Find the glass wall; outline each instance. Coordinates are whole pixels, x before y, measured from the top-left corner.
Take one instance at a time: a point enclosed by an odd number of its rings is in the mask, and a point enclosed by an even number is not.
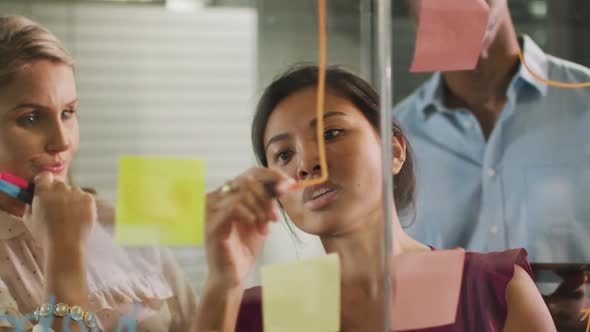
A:
[[[590,269],[590,209],[586,202],[590,189],[590,95],[588,87],[559,88],[534,76],[513,53],[520,48],[533,73],[560,83],[590,82],[590,47],[587,42],[590,5],[584,0],[509,0],[509,14],[493,12],[492,16],[503,23],[487,55],[480,57],[476,71],[410,73],[418,27],[406,1],[392,1],[392,111],[386,110],[395,119],[392,160],[394,183],[393,247],[383,249],[382,174],[376,94],[349,76],[328,76],[325,133],[329,184],[291,191],[280,202],[279,223],[271,223],[263,245],[241,286],[263,286],[262,298],[277,310],[259,303],[267,331],[291,311],[298,313],[302,302],[312,309],[284,332],[310,327],[325,308],[326,321],[317,321],[317,331],[383,331],[383,322],[400,331],[440,326],[442,331],[484,331],[483,326],[537,328],[556,322],[560,331],[584,331],[583,309],[590,308],[586,283]],[[318,2],[309,0],[265,0],[43,1],[1,0],[0,13],[25,16],[47,27],[63,42],[75,60],[80,143],[70,171],[71,184],[93,189],[100,204],[113,207],[121,201],[120,160],[122,156],[197,158],[206,161],[203,191],[235,194],[228,182],[258,164],[251,145],[253,115],[266,86],[294,64],[318,64]],[[276,152],[267,164],[299,180],[318,175],[317,134],[308,125],[313,98],[296,93],[317,86],[314,81],[277,99],[263,135],[265,158]],[[377,63],[377,1],[327,0],[327,62],[342,66],[377,87],[381,69]],[[172,264],[195,290],[197,302],[207,290],[207,255],[201,238],[200,245],[167,245],[173,254]],[[2,271],[2,284],[18,304],[21,290],[10,271]],[[270,144],[266,136],[283,131],[289,138],[281,151]],[[318,303],[291,295],[307,283]],[[501,0],[473,0],[482,9],[501,5]],[[392,250],[394,257],[384,265],[383,250]],[[391,294],[383,295],[385,286],[391,274]],[[532,317],[516,309],[521,306],[536,312]],[[301,111],[301,118],[284,115],[295,109]],[[326,253],[337,253],[337,264],[327,258]],[[279,163],[287,149],[292,159]],[[205,194],[196,197],[203,211]],[[531,287],[533,278],[542,297]],[[281,266],[296,262],[308,265]],[[167,254],[159,253],[159,263]]]

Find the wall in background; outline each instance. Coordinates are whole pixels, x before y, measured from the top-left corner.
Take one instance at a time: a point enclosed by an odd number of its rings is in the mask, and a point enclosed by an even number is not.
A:
[[[316,0],[208,0],[204,11],[181,13],[167,12],[163,4],[145,5],[101,2],[97,0],[43,1],[1,0],[0,14],[15,13],[28,16],[47,26],[62,38],[77,60],[77,79],[81,102],[79,115],[82,129],[82,143],[74,167],[75,180],[80,184],[97,187],[102,197],[116,199],[116,160],[120,154],[145,154],[205,157],[208,162],[207,188],[212,190],[254,163],[249,142],[249,125],[254,104],[262,89],[273,77],[294,63],[317,62],[317,29]],[[588,0],[508,0],[517,30],[530,35],[549,53],[590,66],[590,46],[583,42],[590,31],[589,25],[590,9]],[[364,24],[374,17],[372,13],[362,11],[368,0],[328,0],[328,58],[330,63],[343,65],[367,77],[372,51]],[[408,70],[414,50],[415,24],[408,16],[404,1],[393,1],[393,55],[394,101],[400,101],[427,78],[429,74],[410,74]],[[323,250],[317,238],[296,232],[302,242],[297,242],[284,223],[274,224],[258,266],[321,254]],[[203,281],[205,263],[202,248],[175,249],[177,256],[197,286]],[[251,284],[260,281],[257,268],[251,277]]]
[[[174,13],[165,10],[163,6],[57,2],[26,2],[18,1],[0,1],[0,14],[22,14],[44,24],[64,41],[76,60],[76,74],[80,104],[78,113],[81,130],[81,143],[73,167],[73,175],[77,184],[96,188],[102,198],[115,201],[117,189],[117,162],[119,156],[127,154],[198,157],[207,160],[207,188],[212,190],[254,163],[248,138],[252,106],[256,83],[256,12],[249,8],[213,8],[187,13]],[[203,248],[174,248],[181,264],[197,287],[202,283],[206,271]]]

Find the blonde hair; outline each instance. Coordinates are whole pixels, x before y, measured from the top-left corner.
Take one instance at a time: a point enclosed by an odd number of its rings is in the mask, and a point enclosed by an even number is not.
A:
[[[73,68],[74,64],[71,56],[58,38],[46,28],[39,24],[22,16],[0,16],[0,85],[6,84],[12,79],[13,75],[23,68],[35,61],[40,60],[49,60],[55,62],[67,64]]]
[[[59,39],[45,27],[23,16],[4,16],[0,15],[0,86],[9,83],[13,76],[28,65],[39,60],[47,60],[68,65],[74,68],[74,61],[70,54]],[[82,188],[86,191],[95,194],[95,190],[91,188]],[[70,172],[68,174],[68,183],[73,183]]]

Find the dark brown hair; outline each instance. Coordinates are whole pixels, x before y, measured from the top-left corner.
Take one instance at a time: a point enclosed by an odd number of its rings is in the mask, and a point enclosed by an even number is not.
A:
[[[277,105],[285,98],[305,88],[316,86],[318,82],[318,70],[317,66],[298,65],[291,68],[276,78],[264,91],[257,106],[252,125],[252,142],[255,154],[259,163],[264,166],[268,167],[264,147],[264,134],[269,117]],[[326,90],[345,98],[352,102],[362,113],[378,133],[380,118],[379,95],[368,82],[341,67],[329,66],[326,71]],[[393,134],[404,139],[406,143],[406,158],[401,170],[394,178],[394,198],[397,212],[408,212],[409,208],[413,211],[415,203],[415,185],[414,158],[412,150],[398,122],[392,116]]]

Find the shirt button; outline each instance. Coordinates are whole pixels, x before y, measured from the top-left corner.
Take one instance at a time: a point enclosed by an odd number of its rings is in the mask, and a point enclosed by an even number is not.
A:
[[[473,127],[473,123],[469,121],[465,121],[463,124],[466,129],[471,129]]]
[[[496,175],[496,171],[492,168],[488,168],[487,173],[488,176],[490,177],[494,177]]]
[[[494,225],[490,228],[490,232],[495,235],[496,234],[498,233],[498,227],[495,225]]]

